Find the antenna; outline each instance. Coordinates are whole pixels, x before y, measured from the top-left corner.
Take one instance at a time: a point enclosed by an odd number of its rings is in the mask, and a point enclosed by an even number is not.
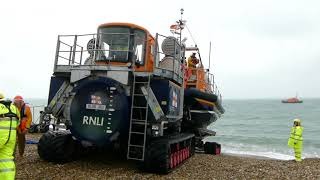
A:
[[[180,9],[181,15],[181,22],[183,20],[183,16],[184,10],[183,8]]]
[[[183,17],[184,11],[184,9],[182,8],[180,9],[181,17],[179,21],[180,36],[180,44],[181,46],[182,38],[182,31],[184,27]]]
[[[211,42],[210,40],[209,49],[209,71],[210,73],[211,61]]]

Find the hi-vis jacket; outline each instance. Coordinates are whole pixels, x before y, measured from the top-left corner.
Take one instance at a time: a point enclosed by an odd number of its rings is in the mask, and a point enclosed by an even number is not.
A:
[[[11,114],[9,110],[5,105],[0,102],[0,179],[3,180],[13,180],[15,177],[15,169],[14,156],[13,156],[16,143],[16,129],[19,123],[19,121],[18,117],[20,116],[19,113],[18,109],[12,104],[9,105],[11,112]]]
[[[288,145],[289,147],[298,149],[303,148],[303,136],[302,138],[303,127],[299,126],[294,126],[296,127],[292,127],[291,132],[291,133],[290,137],[288,141]]]

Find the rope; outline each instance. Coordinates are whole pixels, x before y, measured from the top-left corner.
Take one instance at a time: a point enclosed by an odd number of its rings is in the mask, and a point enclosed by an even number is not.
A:
[[[203,65],[200,52],[199,48],[190,30],[186,24],[185,25],[186,29],[188,30],[189,34],[190,35],[193,42],[198,49],[199,61],[200,59],[201,66],[203,66]]]
[[[186,24],[185,25],[185,26],[187,29],[190,35],[192,40],[197,47],[197,44],[190,30]]]

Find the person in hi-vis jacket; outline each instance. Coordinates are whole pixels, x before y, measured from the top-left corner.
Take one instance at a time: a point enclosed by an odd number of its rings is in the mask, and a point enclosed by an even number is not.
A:
[[[301,125],[301,120],[299,119],[294,119],[294,123],[292,129],[291,127],[291,132],[290,137],[288,141],[288,146],[294,149],[295,155],[295,161],[298,162],[302,161],[302,156],[301,156],[303,145],[303,139],[302,135],[303,131],[303,127]]]

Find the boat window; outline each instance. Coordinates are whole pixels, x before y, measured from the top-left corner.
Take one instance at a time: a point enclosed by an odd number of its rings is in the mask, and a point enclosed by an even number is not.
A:
[[[134,35],[134,54],[133,59],[137,65],[142,65],[144,64],[145,54],[146,35],[146,33],[144,31],[140,30],[135,30]]]
[[[109,27],[105,28],[100,28],[99,31],[99,49],[98,54],[96,58],[97,61],[101,61],[122,62],[127,62],[129,61],[130,41],[130,28],[126,27]]]
[[[110,47],[107,43],[103,42],[101,44],[101,49],[104,51],[102,51],[104,56],[107,57],[109,57],[109,52],[110,48],[109,50]]]
[[[136,29],[132,29],[129,27],[122,27],[117,26],[115,27],[110,27],[100,28],[98,32],[99,32],[99,49],[96,57],[96,61],[124,62],[133,62],[139,65],[144,65],[145,57],[146,37],[146,33],[142,30]]]

